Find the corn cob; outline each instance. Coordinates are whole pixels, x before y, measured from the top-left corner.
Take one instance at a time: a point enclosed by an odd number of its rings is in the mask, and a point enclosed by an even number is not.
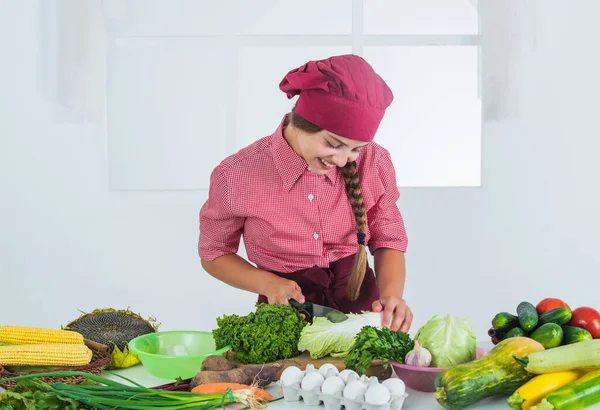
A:
[[[30,344],[26,345],[12,345],[0,346],[0,365],[7,366],[82,366],[90,363],[92,358],[92,351],[84,344],[79,345],[75,344]]]
[[[84,337],[79,333],[72,331],[28,327],[22,326],[0,326],[0,343],[19,344],[52,344],[56,343],[69,344],[84,344]]]

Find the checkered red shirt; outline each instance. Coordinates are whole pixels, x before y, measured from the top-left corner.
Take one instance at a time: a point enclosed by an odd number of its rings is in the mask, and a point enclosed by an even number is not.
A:
[[[357,228],[340,169],[333,167],[326,175],[318,175],[308,170],[307,163],[293,151],[283,138],[283,120],[276,132],[257,141],[225,159],[211,174],[209,197],[200,210],[200,230],[198,250],[201,258],[211,260],[223,255],[237,253],[240,238],[243,234],[248,259],[262,269],[280,272],[291,272],[315,266],[328,267],[331,262],[355,253],[357,249]],[[371,252],[383,247],[406,251],[407,238],[403,221],[396,203],[399,197],[393,165],[388,151],[375,143],[371,143],[361,151],[357,161],[362,195],[367,211],[366,242]]]

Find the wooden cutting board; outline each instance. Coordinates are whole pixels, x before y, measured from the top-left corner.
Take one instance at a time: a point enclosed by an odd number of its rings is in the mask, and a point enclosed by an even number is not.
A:
[[[331,363],[340,371],[345,369],[344,358],[335,358],[330,356],[326,356],[318,359],[311,358],[309,352],[304,352],[299,355],[286,360],[282,360],[267,364],[279,365],[281,366],[276,375],[277,381],[284,369],[290,366],[294,366],[298,367],[302,370],[305,370],[308,364],[313,364],[316,369],[326,363]],[[374,376],[381,380],[389,378],[392,373],[391,365],[384,369],[382,360],[377,360],[372,362],[371,366],[365,371],[365,376]],[[243,365],[235,360],[235,355],[232,351],[228,351],[225,355],[226,358],[232,362]]]

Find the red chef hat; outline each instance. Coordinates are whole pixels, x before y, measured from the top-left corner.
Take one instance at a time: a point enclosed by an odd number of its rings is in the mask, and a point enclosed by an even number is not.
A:
[[[363,58],[352,54],[331,57],[327,59],[316,61],[310,61],[302,66],[289,72],[280,83],[280,89],[287,94],[289,99],[299,94],[295,110],[300,116],[322,128],[343,137],[368,142],[372,141],[387,108],[393,100],[393,93],[384,81]]]

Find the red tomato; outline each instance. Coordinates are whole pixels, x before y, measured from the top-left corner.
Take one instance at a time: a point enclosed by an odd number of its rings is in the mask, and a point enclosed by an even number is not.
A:
[[[560,299],[556,298],[545,298],[539,302],[536,306],[537,313],[540,315],[555,308],[560,307],[566,307],[570,309],[567,303],[566,303]]]
[[[591,334],[594,339],[600,338],[600,314],[597,310],[590,307],[580,307],[572,311],[572,319],[568,323],[568,325],[580,327],[586,330]]]

